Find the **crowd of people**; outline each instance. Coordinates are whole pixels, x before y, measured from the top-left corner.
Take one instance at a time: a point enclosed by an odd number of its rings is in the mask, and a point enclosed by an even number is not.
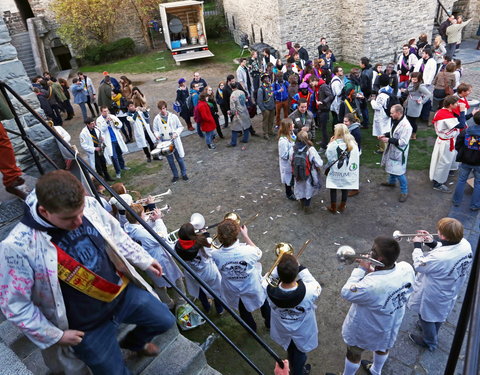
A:
[[[229,75],[214,90],[197,71],[188,87],[184,78],[179,79],[173,114],[164,100],[157,101],[159,113],[151,120],[146,96],[124,75],[118,81],[107,73],[96,91],[90,78],[79,72],[70,85],[46,73],[32,83],[46,116],[57,126],[74,117],[69,94],[80,107],[85,125],[80,135],[80,144],[93,168],[107,181],[113,181],[106,165],[113,164],[118,180],[127,168],[123,155],[132,141],[144,152],[148,163],[159,154],[155,150],[160,146],[169,148],[165,155],[173,174],[172,181],[188,180],[181,137],[184,127],[179,118],[214,151],[216,138],[224,138],[222,130],[231,126],[231,137],[227,147],[236,147],[239,135],[245,145],[256,133],[251,122],[260,109],[262,116],[262,135],[266,142],[277,136],[280,174],[287,199],[298,200],[305,213],[311,213],[311,199],[321,188],[321,174],[326,175],[326,187],[330,193],[329,213],[344,213],[348,197],[358,194],[362,128],[372,128],[388,179],[382,185],[393,189],[399,180],[401,203],[408,198],[407,165],[410,141],[415,141],[419,118],[433,122],[437,136],[429,170],[434,190],[449,193],[446,181],[453,170],[460,169],[452,204],[460,205],[469,173],[474,172],[475,182],[470,210],[480,210],[480,111],[468,112],[471,86],[461,81],[461,62],[453,60],[460,30],[469,22],[457,17],[444,26],[447,44],[437,37],[431,46],[424,35],[404,45],[398,62],[373,66],[365,56],[346,76],[324,37],[318,45],[319,58],[310,61],[308,51],[299,44],[288,43],[286,59],[276,58],[270,50],[253,51],[250,59],[241,58],[235,75]],[[318,331],[315,310],[322,288],[313,275],[291,254],[283,254],[272,274],[276,283],[261,276],[261,251],[249,236],[247,227],[228,217],[218,225],[215,245],[211,234],[189,222],[182,225],[174,242],[170,237],[160,209],[156,208],[151,197],[136,203],[121,181],[111,186],[122,199],[163,238],[171,240],[174,250],[216,293],[213,297],[191,275],[182,271],[172,257],[121,203],[103,195],[97,182],[101,203],[86,194],[84,187],[71,173],[61,170],[42,175],[32,193],[21,195],[27,205],[25,216],[1,244],[0,263],[1,309],[4,315],[40,348],[51,371],[78,374],[95,373],[129,374],[120,347],[145,355],[157,355],[160,349],[151,340],[174,325],[174,310],[186,302],[178,293],[168,294],[166,277],[180,290],[198,299],[206,312],[211,311],[211,299],[219,316],[226,305],[236,310],[253,332],[259,329],[252,313],[258,309],[273,340],[287,351],[286,369],[275,368],[275,373],[310,374],[307,353],[318,347]],[[351,306],[342,326],[342,336],[347,347],[343,375],[354,375],[361,365],[368,373],[379,375],[395,342],[407,307],[419,315],[418,332],[408,334],[414,344],[433,352],[438,347],[438,331],[453,307],[472,263],[471,245],[463,237],[463,225],[454,218],[438,220],[436,235],[420,229],[413,238],[412,262],[397,262],[401,250],[395,238],[375,237],[369,257],[361,260],[339,293]],[[6,169],[1,163],[5,186],[15,188],[23,183],[20,170],[12,168],[10,144]],[[116,339],[116,326],[123,322],[138,324],[119,344]],[[130,263],[144,271],[154,289],[131,267]],[[373,351],[373,361],[360,360],[364,351]],[[373,120],[369,119],[369,106],[373,111]],[[471,116],[475,124],[466,125]],[[218,106],[224,119],[222,127]]]

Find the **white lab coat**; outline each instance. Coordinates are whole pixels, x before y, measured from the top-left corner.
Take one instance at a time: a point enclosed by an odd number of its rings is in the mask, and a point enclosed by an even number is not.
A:
[[[384,166],[387,173],[399,176],[405,174],[407,166],[409,149],[409,143],[413,129],[405,115],[392,133],[391,132],[391,118],[389,121],[390,138],[396,138],[400,140],[398,146],[388,143],[387,142],[387,147],[382,157],[381,166]]]
[[[163,125],[160,114],[157,114],[154,119],[153,126],[153,132],[155,136],[160,138],[161,141],[164,141],[172,139],[173,132],[177,134],[177,138],[173,142],[176,150],[182,159],[185,155],[185,154],[180,136],[184,128],[179,119],[178,120],[178,116],[168,111],[167,123]]]
[[[410,72],[411,67],[415,67],[418,61],[418,60],[417,56],[413,53],[410,53],[408,57],[407,67]],[[404,54],[402,53],[401,53],[398,59],[397,66],[397,70],[401,70],[403,63]]]
[[[290,151],[293,149],[294,141],[289,141],[287,137],[283,136],[279,138],[278,144],[279,164],[281,182],[289,186],[291,185],[292,173],[292,168],[290,160]]]
[[[212,257],[213,252],[211,248],[205,247],[200,250],[194,259],[186,262],[198,276],[210,286],[217,295],[221,297],[222,294],[221,277],[220,273]],[[186,286],[189,294],[195,297],[199,298],[200,284],[186,271],[185,276]],[[203,290],[208,297],[211,298],[210,294],[205,290]]]
[[[312,165],[311,172],[311,176],[305,181],[301,181],[295,180],[294,190],[294,194],[297,199],[301,199],[303,198],[310,199],[313,195],[317,194],[321,186],[320,183],[320,178],[317,169],[323,165],[323,161],[313,146],[311,146],[308,151],[307,154]],[[290,152],[290,163],[292,162],[293,156],[293,146]]]
[[[258,248],[241,243],[237,240],[231,247],[223,247],[221,250],[213,252],[213,258],[220,272],[222,279],[222,295],[225,301],[230,307],[238,310],[239,300],[241,299],[247,311],[251,312],[261,307],[265,301],[266,297],[266,293],[261,284],[261,264],[258,263],[262,255],[262,251]]]
[[[433,122],[437,136],[432,154],[429,173],[429,177],[432,182],[434,180],[442,184],[447,181],[449,173],[455,161],[457,153],[455,149],[451,150],[460,131],[460,129],[455,128],[459,123],[458,118],[454,117]]]
[[[415,278],[413,267],[405,262],[398,262],[393,269],[377,271],[367,274],[360,268],[355,268],[341,291],[341,296],[352,304],[342,326],[342,335],[346,345],[357,346],[363,349],[373,351],[386,351],[393,347],[404,315],[407,301],[413,290],[413,285]]]
[[[69,133],[61,126],[53,126],[54,130],[61,136],[64,141],[70,145],[71,137]],[[74,156],[58,141],[57,140],[57,144],[60,151],[64,160],[70,160],[74,159]]]
[[[112,164],[111,156],[113,156],[113,152],[112,143],[109,130],[108,129],[110,125],[113,130],[115,135],[119,146],[123,154],[129,151],[124,141],[120,130],[122,127],[122,123],[116,116],[112,115],[107,115],[113,120],[108,122],[102,117],[104,116],[99,116],[96,121],[97,126],[103,134],[106,147],[104,151],[104,156],[106,160],[107,164]]]
[[[334,98],[330,107],[330,110],[338,114],[339,114],[340,105],[342,101],[342,95],[341,95],[344,85],[344,81],[343,83],[342,79],[337,76],[336,76],[334,77],[333,77],[330,84],[332,92],[334,96]],[[343,122],[343,119],[339,119],[339,121]]]
[[[286,350],[287,350],[291,340],[293,340],[297,348],[304,353],[314,350],[318,345],[318,330],[315,312],[316,308],[316,302],[321,292],[321,286],[313,277],[308,269],[303,269],[298,275],[298,279],[301,279],[305,286],[306,290],[304,299],[296,306],[292,308],[281,308],[277,306],[269,299],[269,303],[271,308],[271,327],[270,334],[272,339]],[[290,291],[283,289],[286,292]]]
[[[372,128],[372,135],[376,137],[384,134],[390,130],[389,122],[390,118],[387,114],[385,110],[387,107],[387,103],[390,96],[386,93],[381,91],[377,96],[376,99],[371,101],[371,105],[374,110],[374,116]]]
[[[437,72],[437,65],[435,61],[435,59],[431,58],[428,59],[426,64],[425,65],[422,58],[420,58],[415,65],[414,71],[416,72],[420,72],[421,70],[422,65],[424,64],[424,70],[423,71],[422,75],[423,83],[426,85],[431,86]]]
[[[346,158],[338,161],[339,153],[346,150],[347,146],[343,139],[336,139],[328,144],[326,154],[329,164],[337,161],[331,168],[326,179],[326,188],[331,189],[340,189],[357,190],[359,187],[359,153],[358,146],[355,145]]]
[[[135,120],[129,121],[132,127],[137,147],[141,149],[145,147],[150,147],[146,139],[144,128],[153,143],[156,143],[156,139],[151,129],[150,124],[146,120],[144,114],[140,111],[136,111],[137,115]],[[128,120],[131,117],[127,117]]]
[[[80,145],[87,154],[89,164],[93,168],[95,168],[95,149],[91,134],[86,126],[82,130],[79,137],[80,139]],[[96,127],[94,129],[97,137],[100,141],[104,134]]]
[[[143,226],[139,224],[132,224],[128,222],[124,225],[124,230],[132,239],[138,243],[154,258],[159,262],[165,275],[170,281],[174,282],[183,276],[181,271],[171,255],[167,252]],[[168,234],[166,227],[162,219],[159,219],[154,222],[150,221],[146,222],[162,237],[165,238]],[[157,277],[152,274],[149,275],[158,287],[170,287],[163,277]]]
[[[414,291],[408,303],[408,308],[420,314],[423,320],[430,322],[444,322],[455,304],[459,290],[467,279],[473,258],[470,244],[466,239],[462,239],[457,245],[444,246],[440,243],[432,250],[424,253],[421,249],[415,248],[412,254],[415,269],[417,273],[416,280],[414,286]]]

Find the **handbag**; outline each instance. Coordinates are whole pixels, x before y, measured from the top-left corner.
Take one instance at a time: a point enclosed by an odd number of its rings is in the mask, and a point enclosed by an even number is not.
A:
[[[175,112],[180,113],[181,111],[181,106],[179,102],[177,101],[176,100],[173,104],[173,108]]]

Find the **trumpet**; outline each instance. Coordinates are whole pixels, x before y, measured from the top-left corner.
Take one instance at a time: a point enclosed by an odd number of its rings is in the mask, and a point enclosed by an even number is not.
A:
[[[152,197],[154,201],[151,203],[158,203],[162,201],[163,200],[161,197],[173,194],[170,188],[164,193],[159,194],[152,196]],[[148,197],[146,198],[138,199],[138,200],[133,203],[135,203],[145,205],[147,204]]]
[[[170,211],[171,207],[167,204],[163,207],[155,209],[162,212],[165,211],[167,214]],[[154,210],[150,211],[145,212],[146,220],[148,220],[150,219],[150,215],[154,213],[156,211]]]
[[[256,219],[259,215],[259,213],[257,213],[248,219],[243,223],[241,223],[241,219],[239,215],[234,212],[230,212],[225,215],[223,220],[227,220],[227,219],[235,221],[239,226],[246,226],[248,225]],[[212,239],[211,246],[216,249],[220,249],[223,245],[218,241],[218,235],[214,235]],[[215,226],[219,225],[221,222],[215,225]]]
[[[355,260],[360,259],[368,262],[375,266],[385,267],[385,265],[381,262],[377,260],[371,258],[365,253],[360,253],[356,254],[355,250],[351,247],[347,245],[344,245],[339,247],[336,253],[337,259],[340,263],[347,264],[352,264]]]
[[[412,242],[414,237],[424,237],[424,240],[421,242],[425,242],[426,238],[432,236],[430,237],[438,236],[438,234],[423,234],[419,233],[415,234],[404,234],[399,231],[399,230],[395,230],[397,231],[394,231],[392,236],[395,240],[400,241],[402,240],[402,238],[406,237],[407,242]]]
[[[278,287],[280,282],[279,279],[272,276],[273,272],[280,262],[285,254],[294,255],[294,250],[292,245],[288,243],[281,242],[276,245],[274,249],[274,253],[276,254],[277,258],[272,266],[269,270],[264,276],[264,280],[272,287]],[[303,245],[296,256],[297,260],[298,260],[305,250],[308,245],[310,244],[311,240],[307,240]]]

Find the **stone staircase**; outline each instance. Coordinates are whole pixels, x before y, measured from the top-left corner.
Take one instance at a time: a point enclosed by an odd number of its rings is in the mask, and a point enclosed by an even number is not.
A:
[[[127,365],[134,375],[156,375],[160,374],[177,375],[222,375],[207,364],[205,355],[200,346],[181,335],[176,326],[162,335],[158,336],[153,340],[162,351],[155,357],[139,357],[128,351],[124,351]],[[7,320],[0,311],[0,375],[48,375],[49,371],[44,362],[40,350],[15,326]],[[22,216],[24,204],[21,200],[5,192],[0,185],[0,241],[6,237]],[[118,332],[118,339],[120,340],[135,326],[131,325],[120,325]]]
[[[29,33],[27,32],[22,32],[11,36],[12,40],[11,42],[13,46],[17,49],[18,58],[22,63],[29,77],[31,78],[36,77],[37,73],[35,69],[35,64]]]

